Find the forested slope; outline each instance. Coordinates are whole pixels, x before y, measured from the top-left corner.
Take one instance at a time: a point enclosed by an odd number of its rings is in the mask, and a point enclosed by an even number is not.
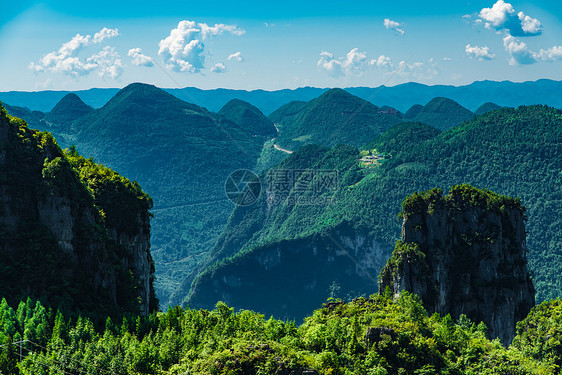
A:
[[[338,170],[338,188],[329,195],[334,198],[326,205],[299,204],[295,197],[312,193],[294,188],[274,205],[271,201],[271,191],[263,195],[254,206],[237,208],[232,215],[227,228],[213,250],[217,264],[200,274],[193,282],[189,304],[197,307],[199,299],[207,306],[210,301],[210,291],[225,296],[223,289],[212,286],[211,280],[222,277],[267,253],[286,240],[290,248],[293,241],[310,240],[310,246],[328,250],[327,245],[314,241],[315,236],[336,235],[343,224],[349,228],[348,237],[366,236],[380,245],[377,254],[384,254],[388,257],[399,235],[400,226],[396,219],[402,199],[414,191],[427,190],[436,186],[444,188],[457,184],[466,183],[490,189],[503,195],[520,197],[527,210],[528,218],[527,222],[529,259],[539,302],[562,295],[562,282],[557,271],[562,265],[558,252],[562,245],[562,192],[557,187],[562,185],[562,111],[542,106],[524,106],[517,109],[503,109],[488,113],[433,137],[428,129],[415,124],[405,125],[398,138],[403,140],[402,147],[397,147],[393,137],[382,137],[368,146],[378,152],[391,154],[371,166],[358,162],[360,151],[340,146],[331,150],[315,147],[306,147],[289,157],[276,169],[289,169]],[[281,285],[275,286],[279,303],[292,292]],[[408,135],[420,130],[428,135],[422,143]],[[316,286],[323,299],[329,295],[328,285]],[[248,274],[247,279],[262,285],[267,282],[267,276],[255,280]],[[334,283],[345,284],[341,276],[334,275]],[[341,294],[345,295],[353,290],[342,289]],[[345,248],[353,254],[353,246]]]

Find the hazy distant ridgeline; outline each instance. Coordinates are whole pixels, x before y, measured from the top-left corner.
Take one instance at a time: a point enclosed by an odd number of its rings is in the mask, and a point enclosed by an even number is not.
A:
[[[498,82],[492,81],[479,81],[463,86],[437,85],[431,86],[415,83],[407,83],[390,87],[381,86],[375,88],[361,87],[345,89],[350,93],[379,106],[386,105],[393,107],[404,113],[414,104],[425,104],[435,97],[446,97],[473,111],[486,102],[492,102],[502,106],[514,107],[527,104],[544,104],[558,108],[562,107],[562,81],[543,80],[518,83],[507,81]],[[211,111],[216,112],[232,99],[245,100],[258,108],[267,116],[283,105],[292,101],[310,101],[329,89],[306,87],[291,90],[287,89],[274,91],[256,90],[251,91],[224,89],[203,90],[191,87],[181,89],[173,88],[164,90],[183,100],[204,107]],[[0,92],[0,101],[10,104],[44,112],[50,111],[69,91],[47,91],[29,92],[11,91],[9,92]],[[86,104],[99,109],[120,90],[116,88],[104,89],[93,88],[88,90],[74,91]]]

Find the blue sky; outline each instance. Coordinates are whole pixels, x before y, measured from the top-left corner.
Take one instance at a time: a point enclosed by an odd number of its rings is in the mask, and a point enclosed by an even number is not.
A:
[[[295,1],[272,2],[256,1],[230,2],[216,0],[203,2],[148,1],[21,1],[2,4],[3,11],[0,15],[0,91],[17,90],[75,90],[96,87],[122,87],[137,80],[163,87],[193,86],[202,88],[277,89],[305,86],[332,87],[393,85],[411,81],[429,84],[467,84],[480,79],[522,81],[544,78],[562,80],[562,5],[554,1],[385,1]]]

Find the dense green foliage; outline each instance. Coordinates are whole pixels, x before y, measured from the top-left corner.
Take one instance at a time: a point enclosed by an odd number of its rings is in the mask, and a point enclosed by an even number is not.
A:
[[[0,288],[3,297],[14,303],[29,296],[42,299],[68,313],[82,313],[96,320],[109,316],[118,317],[125,313],[137,313],[139,308],[134,277],[121,261],[129,256],[126,248],[110,235],[111,231],[132,235],[148,229],[148,211],[152,204],[151,198],[143,192],[138,184],[120,176],[115,172],[82,157],[73,150],[67,153],[63,152],[49,133],[29,129],[24,121],[6,114],[4,108],[0,107],[0,154],[4,156],[0,162],[0,195],[2,199],[0,233]],[[106,281],[115,280],[114,291],[101,283],[101,274]],[[60,231],[65,231],[68,244],[60,244]],[[58,222],[46,224],[46,220]]]
[[[456,102],[450,99],[442,97],[436,97],[429,102],[411,119],[414,121],[424,123],[433,126],[438,129],[442,130],[446,130],[474,117],[473,113]]]
[[[378,147],[384,147],[384,152],[392,155],[397,154],[400,150],[405,150],[438,135],[440,131],[431,126],[420,123],[405,122],[394,126],[378,137],[372,142],[368,144],[363,148],[367,150],[374,149]]]
[[[244,310],[237,313],[220,301],[212,311],[176,308],[144,318],[126,319],[117,324],[108,319],[103,330],[96,330],[88,319],[69,320],[62,314],[29,299],[13,310],[4,299],[0,305],[0,372],[7,374],[164,374],[287,374],[291,371],[328,374],[550,374],[556,368],[520,347],[503,348],[499,342],[486,339],[486,325],[472,323],[463,316],[456,323],[450,316],[428,315],[417,297],[404,292],[396,301],[389,295],[358,299],[348,303],[334,301],[317,310],[299,326]],[[561,335],[559,327],[554,327],[553,334]]]
[[[313,239],[314,234],[334,232],[343,223],[347,223],[358,232],[368,232],[370,237],[385,244],[389,255],[400,235],[400,224],[397,218],[402,200],[416,191],[425,191],[437,186],[445,188],[454,185],[468,183],[477,187],[485,187],[503,195],[520,197],[522,204],[527,208],[528,254],[529,267],[534,274],[537,301],[542,301],[562,295],[562,282],[558,274],[562,261],[558,251],[562,246],[562,217],[560,213],[562,194],[558,187],[562,185],[562,111],[542,106],[524,106],[517,109],[508,108],[488,113],[421,142],[415,142],[408,135],[411,129],[409,125],[399,125],[405,134],[382,138],[370,145],[380,152],[392,152],[392,157],[375,167],[362,168],[358,162],[359,152],[350,147],[336,147],[331,150],[311,146],[294,153],[278,167],[284,169],[335,169],[339,170],[338,189],[333,194],[333,204],[321,205],[280,204],[269,205],[265,196],[260,198],[254,206],[236,208],[212,253],[220,264],[209,268],[209,272],[221,275],[217,270],[226,267],[246,266],[247,252],[258,254],[266,245],[299,239]],[[205,285],[193,283],[192,295],[208,290]],[[265,277],[251,281],[261,285],[269,283]],[[405,140],[401,147],[393,139]],[[204,271],[199,279],[207,277]]]
[[[523,353],[526,356],[541,361],[545,364],[554,368],[556,373],[560,373],[562,366],[562,301],[559,299],[546,301],[532,309],[527,318],[517,324],[517,335],[513,341],[512,346]]]
[[[364,100],[352,95],[341,89],[332,89],[304,105],[298,102],[289,103],[270,115],[270,119],[277,124],[280,133],[275,142],[282,147],[291,150],[296,150],[305,144],[316,144],[328,146],[334,146],[340,142],[358,147],[373,139],[400,121],[398,117],[380,112],[378,107]]]
[[[441,189],[436,188],[420,193],[416,192],[405,199],[402,203],[402,210],[399,215],[401,217],[407,217],[426,212],[429,206],[429,213],[436,208],[446,206],[456,210],[462,211],[468,206],[479,207],[487,212],[492,212],[498,214],[506,214],[508,210],[514,208],[519,210],[524,213],[526,208],[522,207],[520,199],[502,196],[486,189],[479,189],[466,184],[461,185],[456,185],[451,187],[448,195],[444,196]]]
[[[241,128],[253,135],[271,136],[275,136],[277,132],[271,121],[266,117],[263,114],[259,109],[248,103],[234,98],[222,107],[218,114],[226,118],[236,124]]]

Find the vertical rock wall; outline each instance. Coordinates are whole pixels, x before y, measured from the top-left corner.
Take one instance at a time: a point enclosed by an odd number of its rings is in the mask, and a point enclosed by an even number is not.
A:
[[[450,314],[456,319],[463,313],[475,322],[482,321],[488,326],[488,333],[491,338],[499,337],[503,344],[509,344],[515,335],[515,324],[526,316],[534,304],[534,288],[527,269],[525,222],[524,209],[518,200],[504,197],[466,185],[453,186],[449,195],[444,197],[438,189],[410,197],[404,203],[402,237],[381,274],[380,289],[382,293],[388,286],[396,295],[403,289],[420,295],[429,313]]]

